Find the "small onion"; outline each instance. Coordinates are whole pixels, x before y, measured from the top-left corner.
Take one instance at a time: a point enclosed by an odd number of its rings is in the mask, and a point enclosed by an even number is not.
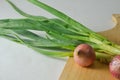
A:
[[[86,44],[81,44],[77,46],[74,51],[74,61],[81,66],[86,67],[87,66],[91,66],[89,65],[93,64],[94,60],[95,62],[95,56],[96,58],[94,50],[90,45]]]
[[[116,78],[120,79],[120,55],[118,55],[114,57],[110,63],[109,66],[110,71],[112,75]]]

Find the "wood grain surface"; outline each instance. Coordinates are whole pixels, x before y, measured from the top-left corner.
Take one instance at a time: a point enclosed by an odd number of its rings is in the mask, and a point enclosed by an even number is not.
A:
[[[110,74],[109,70],[109,66],[107,64],[103,64],[97,61],[91,66],[89,67],[82,67],[77,65],[74,61],[72,57],[70,57],[67,62],[61,75],[59,79],[60,80],[118,80],[116,79]],[[106,31],[98,32],[100,34],[106,37],[110,40],[118,44],[120,44],[120,14],[113,14],[112,19],[113,17],[113,20],[115,23],[116,24],[114,28],[111,29]]]

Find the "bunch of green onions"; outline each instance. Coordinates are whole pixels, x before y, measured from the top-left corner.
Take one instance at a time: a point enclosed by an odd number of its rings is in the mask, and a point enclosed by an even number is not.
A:
[[[96,59],[102,62],[106,63],[110,61],[115,56],[120,54],[120,46],[108,40],[104,37],[89,29],[80,23],[70,17],[59,11],[37,0],[28,0],[28,1],[37,6],[45,10],[59,18],[47,18],[43,16],[36,16],[28,14],[24,12],[14,5],[11,1],[7,0],[8,3],[19,13],[24,16],[25,16],[25,18],[19,19],[4,19],[0,20],[0,36],[8,39],[13,41],[27,46],[38,52],[48,56],[57,57],[62,57],[73,56],[73,52],[76,46],[83,43],[91,45],[94,48],[96,56]],[[36,31],[43,32],[44,34],[44,36],[38,34],[34,32]]]

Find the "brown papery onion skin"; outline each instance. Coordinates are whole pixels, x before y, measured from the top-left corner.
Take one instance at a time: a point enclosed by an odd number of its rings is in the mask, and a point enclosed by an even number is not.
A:
[[[89,45],[87,44],[81,44],[77,46],[74,51],[74,61],[79,65],[85,67],[89,66],[94,63],[95,59],[96,58],[94,49]]]

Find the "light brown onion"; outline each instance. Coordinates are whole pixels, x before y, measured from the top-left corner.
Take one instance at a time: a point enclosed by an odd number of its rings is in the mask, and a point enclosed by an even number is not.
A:
[[[95,56],[96,58],[94,50],[90,45],[86,44],[81,44],[77,46],[74,51],[74,61],[81,66],[91,66],[89,65],[93,64],[94,60],[95,62]]]

